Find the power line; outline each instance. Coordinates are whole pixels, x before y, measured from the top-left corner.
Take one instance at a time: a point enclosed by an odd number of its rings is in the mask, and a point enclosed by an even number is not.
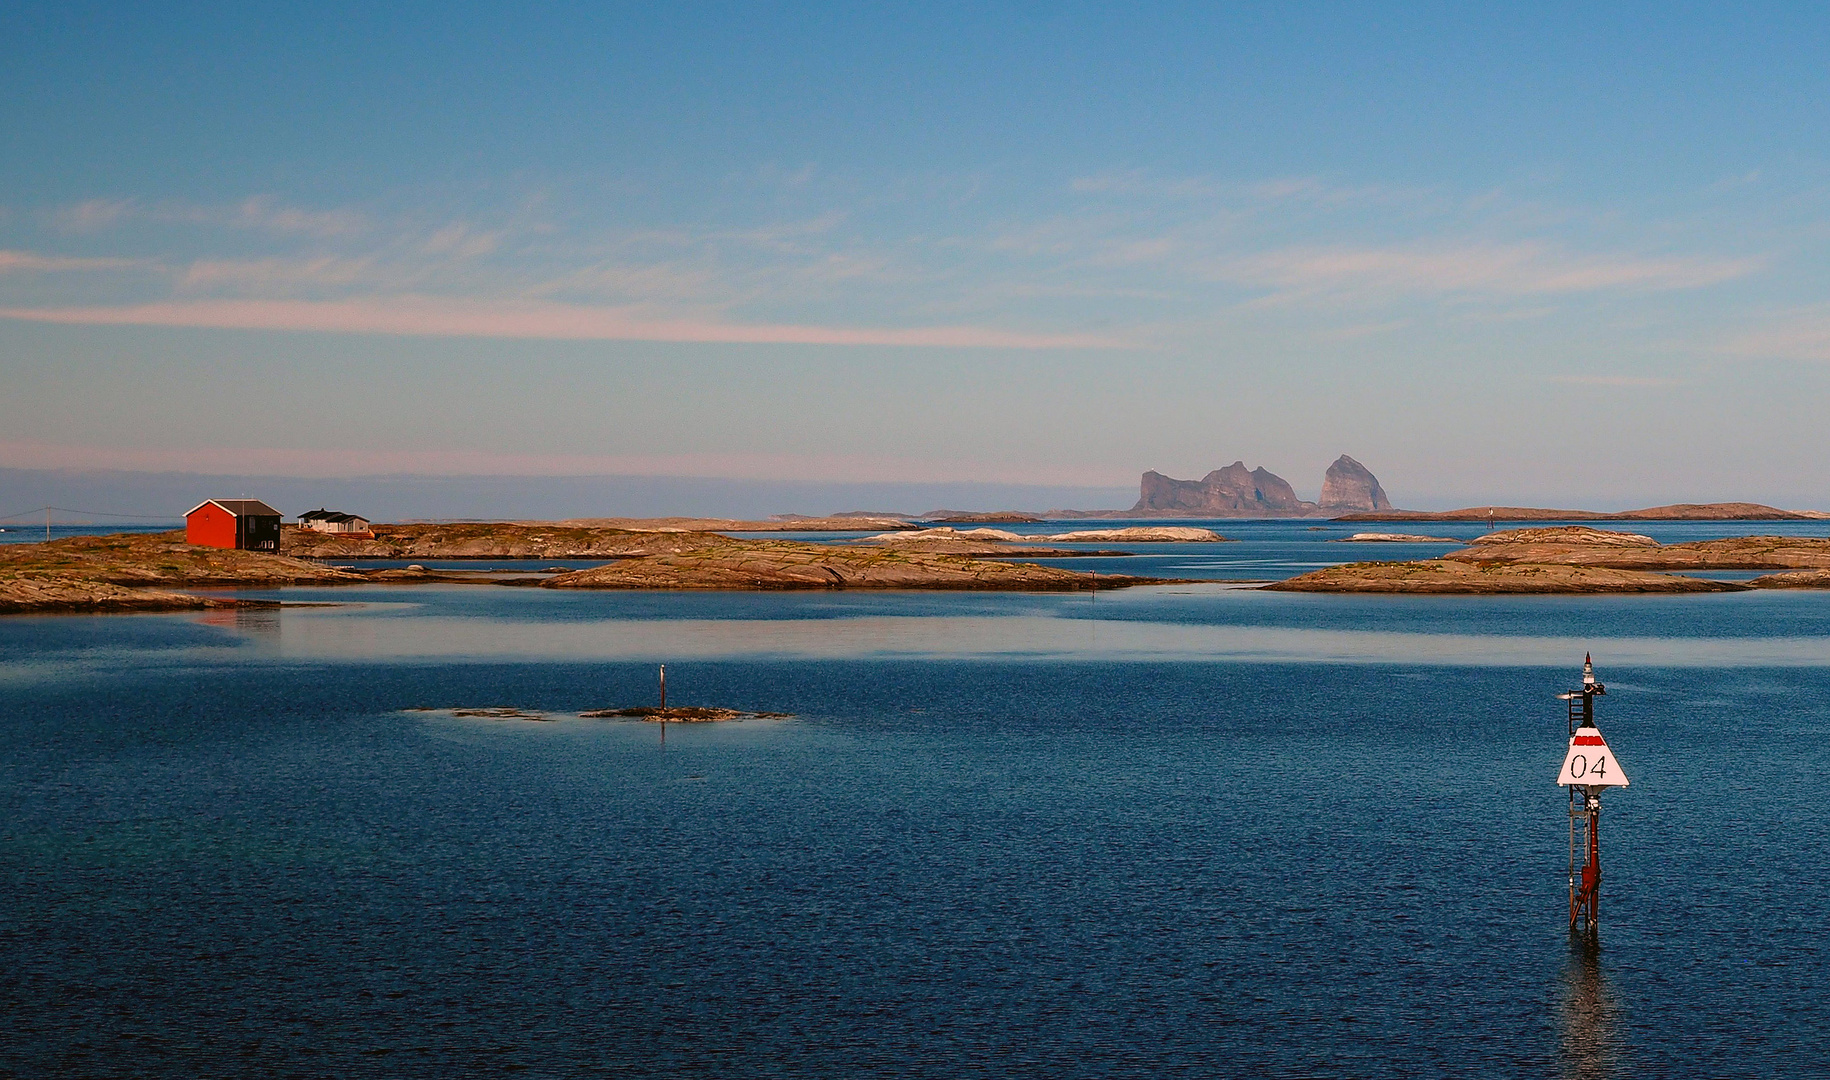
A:
[[[49,506],[43,506],[29,510],[9,515],[0,515],[0,521],[9,521],[50,511],[81,515],[91,517],[106,517],[150,523],[160,523],[179,519],[170,516],[157,514],[125,514]]]

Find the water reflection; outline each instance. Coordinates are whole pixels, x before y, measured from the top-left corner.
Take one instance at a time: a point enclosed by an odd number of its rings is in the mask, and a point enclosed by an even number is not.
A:
[[[1564,970],[1564,996],[1561,1009],[1560,1048],[1564,1075],[1581,1080],[1599,1080],[1617,1075],[1619,1060],[1618,1030],[1619,1008],[1601,967],[1599,946],[1592,938],[1572,934],[1569,957]]]
[[[280,641],[282,625],[281,609],[277,607],[251,606],[238,606],[233,608],[213,610],[199,617],[197,621],[203,624],[231,630],[265,644],[276,644]]]
[[[1415,663],[1422,659],[1443,666],[1552,666],[1588,649],[1605,651],[1614,663],[1690,667],[1830,665],[1830,641],[1823,638],[1624,638],[1423,633],[1060,618],[1048,616],[872,616],[818,620],[602,619],[544,622],[344,608],[288,612],[284,650],[291,656],[327,659],[500,658],[652,660],[679,658],[979,658],[983,659],[1232,662]]]

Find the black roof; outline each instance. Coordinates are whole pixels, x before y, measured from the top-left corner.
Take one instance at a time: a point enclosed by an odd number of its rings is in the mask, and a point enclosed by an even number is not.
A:
[[[251,499],[211,499],[187,512],[186,516],[205,505],[213,503],[223,508],[235,516],[242,517],[270,516],[275,517],[281,516],[280,512],[259,500]]]
[[[367,519],[360,516],[341,512],[329,511],[322,508],[318,510],[298,515],[300,521],[318,520],[332,522],[367,521]]]

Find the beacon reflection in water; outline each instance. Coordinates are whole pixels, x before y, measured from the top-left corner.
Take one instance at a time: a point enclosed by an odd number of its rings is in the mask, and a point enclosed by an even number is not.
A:
[[[1609,984],[1600,966],[1600,950],[1594,943],[1577,938],[1572,940],[1569,957],[1565,967],[1560,1029],[1560,1058],[1563,1075],[1580,1080],[1599,1080],[1617,1075],[1620,1056],[1618,1042],[1618,1007]]]

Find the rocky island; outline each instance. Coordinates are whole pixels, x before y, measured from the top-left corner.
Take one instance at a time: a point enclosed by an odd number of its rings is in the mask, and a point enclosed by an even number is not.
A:
[[[1571,565],[1654,571],[1691,570],[1763,570],[1830,569],[1830,539],[1816,537],[1750,536],[1662,545],[1648,536],[1577,526],[1530,528],[1488,534],[1472,541],[1467,548],[1444,555],[1444,559],[1481,564],[1512,564]]]
[[[355,538],[288,530],[282,555],[189,545],[181,532],[66,538],[45,543],[0,546],[0,612],[170,610],[235,605],[237,600],[175,592],[182,586],[261,587],[371,583],[417,584],[440,583],[532,585],[564,589],[761,589],[870,588],[966,590],[1078,590],[1164,583],[1169,579],[1078,572],[1003,559],[979,559],[954,551],[900,550],[730,536],[712,532],[637,532],[620,529],[521,523],[455,523],[374,527],[374,537]],[[559,569],[547,575],[505,578],[408,568],[356,571],[307,559],[423,559],[604,560],[606,564],[584,570]]]
[[[1738,592],[1748,588],[1830,588],[1830,539],[1815,537],[1750,536],[1664,545],[1647,536],[1580,526],[1517,529],[1480,537],[1467,547],[1428,561],[1356,563],[1314,571],[1266,587],[1281,591],[1418,593]],[[1699,571],[1781,570],[1790,572],[1765,576],[1746,583],[1701,579],[1667,572],[1682,570]]]
[[[847,546],[727,537],[717,534],[691,534],[697,542],[678,550],[620,559],[598,567],[558,575],[539,583],[554,589],[822,589],[845,588],[962,590],[1083,590],[1169,583],[1169,579],[1094,574],[1020,562],[975,558],[955,553],[903,550],[893,546]]]
[[[1496,564],[1485,565],[1438,559],[1407,562],[1352,563],[1311,572],[1262,587],[1274,591],[1347,593],[1424,594],[1586,594],[1613,593],[1682,593],[1743,591],[1746,585],[1648,572],[1572,565]]]
[[[1199,480],[1179,480],[1154,471],[1146,471],[1141,478],[1139,499],[1130,510],[1074,514],[1078,517],[1128,517],[1273,518],[1332,516],[1347,512],[1389,510],[1391,503],[1374,475],[1355,459],[1343,454],[1325,471],[1318,502],[1302,501],[1287,481],[1262,466],[1249,470],[1242,460],[1212,471]]]
[[[67,537],[40,543],[0,546],[0,613],[73,611],[180,610],[246,603],[229,598],[204,598],[171,590],[183,586],[270,586],[361,582],[358,575],[283,556],[186,544],[182,532]]]
[[[1376,522],[1485,521],[1592,521],[1679,520],[1715,521],[1730,520],[1822,520],[1830,515],[1809,511],[1788,511],[1756,503],[1738,502],[1672,504],[1619,512],[1609,512],[1505,506],[1469,507],[1450,511],[1366,510],[1341,515],[1338,520]]]
[[[989,528],[957,530],[947,525],[918,531],[877,534],[848,542],[863,545],[889,545],[901,550],[972,555],[989,558],[1059,558],[1092,556],[1121,557],[1133,554],[1126,551],[1036,546],[1040,544],[1229,542],[1227,538],[1202,527],[1149,526],[1071,531],[1066,533],[1025,535]]]

